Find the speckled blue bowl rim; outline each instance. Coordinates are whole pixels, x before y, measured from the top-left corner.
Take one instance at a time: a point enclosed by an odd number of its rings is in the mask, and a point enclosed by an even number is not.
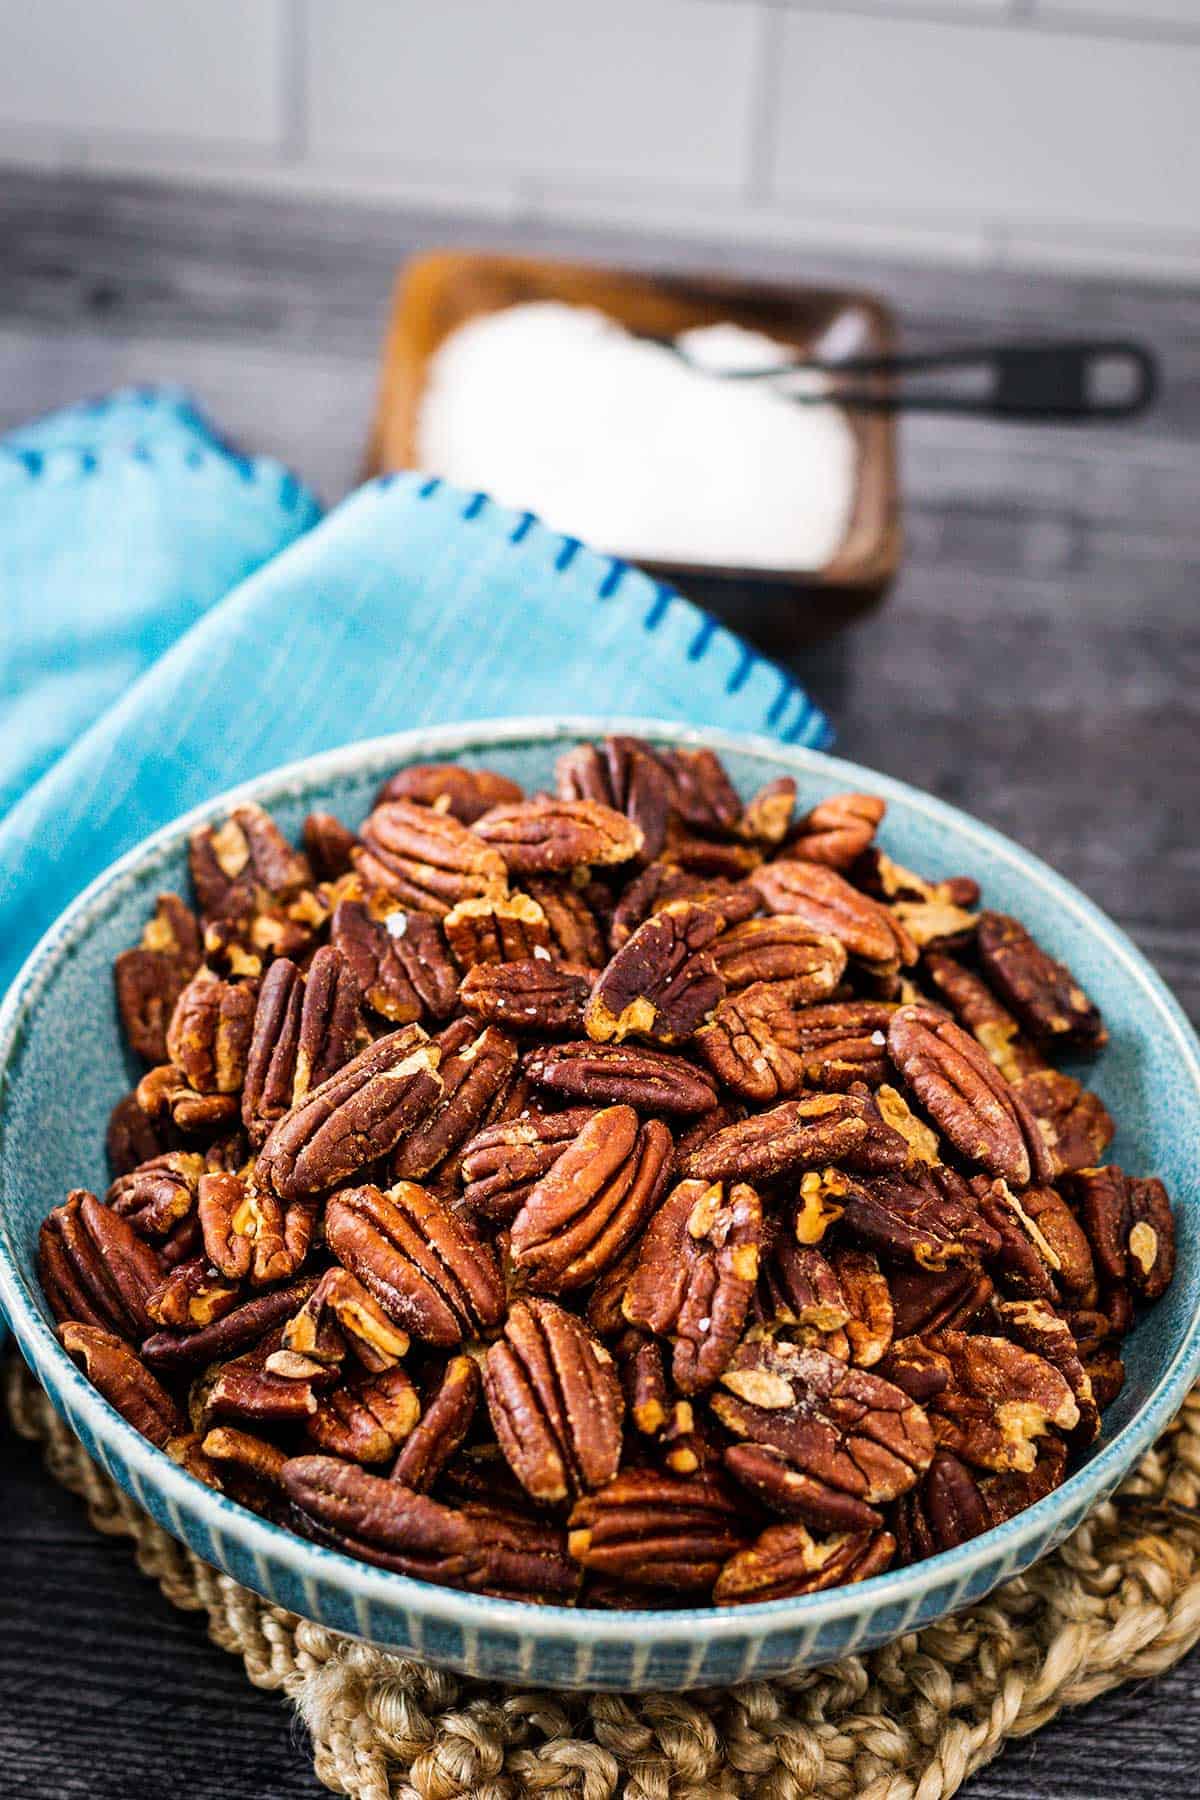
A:
[[[1195,1318],[1143,1407],[1103,1450],[1045,1500],[958,1548],[852,1586],[795,1598],[727,1608],[648,1609],[624,1612],[540,1606],[445,1588],[372,1567],[277,1527],[195,1480],[135,1431],[98,1393],[57,1343],[14,1259],[0,1218],[0,1304],[35,1375],[45,1368],[52,1401],[56,1385],[82,1411],[100,1443],[111,1442],[140,1478],[169,1502],[183,1500],[218,1534],[228,1531],[254,1556],[275,1558],[304,1583],[323,1580],[373,1600],[465,1628],[488,1626],[542,1639],[598,1644],[638,1638],[658,1624],[675,1636],[693,1630],[704,1642],[851,1620],[911,1602],[895,1633],[900,1635],[928,1589],[966,1582],[973,1572],[1047,1533],[1086,1503],[1104,1498],[1177,1413],[1200,1370],[1200,1314]],[[653,720],[575,717],[489,720],[390,734],[299,760],[242,784],[161,828],[98,876],[63,913],[29,956],[0,1007],[0,1156],[3,1152],[3,1092],[8,1066],[21,1044],[23,1028],[61,960],[83,938],[114,892],[178,849],[190,830],[250,798],[269,806],[312,789],[389,770],[407,761],[535,745],[560,737],[589,739],[613,730],[765,758],[789,772],[834,775],[852,789],[868,788],[973,839],[1085,924],[1139,984],[1160,1024],[1171,1034],[1200,1110],[1200,1043],[1177,1002],[1128,937],[1094,904],[1032,853],[957,809],[901,782],[848,761],[767,738]]]

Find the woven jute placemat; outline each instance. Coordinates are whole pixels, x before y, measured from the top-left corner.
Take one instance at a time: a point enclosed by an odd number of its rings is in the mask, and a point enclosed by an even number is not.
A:
[[[49,1472],[84,1501],[96,1530],[132,1539],[139,1565],[176,1607],[206,1613],[213,1642],[242,1658],[251,1683],[287,1694],[310,1730],[317,1776],[333,1791],[363,1800],[852,1800],[946,1800],[1011,1737],[1032,1733],[1059,1712],[1119,1685],[1163,1673],[1200,1638],[1200,1388],[1113,1500],[1099,1508],[1059,1551],[970,1610],[876,1652],[791,1677],[684,1695],[559,1695],[468,1680],[366,1648],[268,1604],[203,1563],[163,1531],[90,1460],[21,1363],[12,1360],[6,1372],[7,1409],[18,1434],[42,1443]]]

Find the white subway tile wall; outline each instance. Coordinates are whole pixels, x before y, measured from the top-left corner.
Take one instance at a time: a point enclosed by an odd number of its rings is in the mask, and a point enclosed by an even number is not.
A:
[[[753,0],[311,0],[0,0],[0,164],[78,168],[433,206],[488,218],[603,224],[724,244],[751,240],[961,260],[1122,269],[1148,276],[1200,271],[1200,0]]]

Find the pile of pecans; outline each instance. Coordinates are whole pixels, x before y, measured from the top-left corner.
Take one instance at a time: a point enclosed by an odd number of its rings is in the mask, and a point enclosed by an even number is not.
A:
[[[190,840],[196,912],[169,893],[114,971],[123,1030],[148,1071],[112,1113],[108,1197],[77,1190],[42,1225],[39,1272],[64,1345],[123,1416],[200,1480],[314,1540],[406,1575],[525,1600],[621,1607],[762,1601],[846,1583],[964,1542],[1054,1490],[1122,1384],[1121,1338],[1173,1276],[1173,1216],[1162,1184],[1102,1163],[1114,1126],[1100,1099],[1049,1059],[1099,1050],[1107,1037],[1095,1004],[1015,918],[981,910],[972,879],[929,881],[895,863],[874,842],[886,807],[868,794],[836,794],[796,818],[795,782],[776,779],[744,805],[715,754],[616,737],[562,755],[554,794],[528,798],[500,773],[451,765],[407,767],[386,783],[358,834],[325,813],[308,817],[301,852],[252,804]]]

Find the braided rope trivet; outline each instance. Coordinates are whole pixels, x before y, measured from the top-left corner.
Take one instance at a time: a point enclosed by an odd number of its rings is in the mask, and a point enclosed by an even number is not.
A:
[[[316,1774],[330,1789],[363,1800],[731,1800],[946,1800],[1011,1737],[1034,1732],[1064,1707],[1167,1670],[1200,1638],[1200,1390],[1123,1487],[1054,1554],[971,1610],[878,1651],[795,1676],[691,1694],[581,1695],[512,1690],[444,1673],[355,1644],[266,1603],[207,1566],[163,1531],[93,1464],[19,1360],[7,1374],[7,1406],[17,1432],[41,1443],[55,1479],[84,1499],[97,1530],[133,1539],[139,1566],[177,1607],[207,1611],[212,1640],[242,1657],[251,1683],[283,1691],[294,1701],[312,1736]]]

